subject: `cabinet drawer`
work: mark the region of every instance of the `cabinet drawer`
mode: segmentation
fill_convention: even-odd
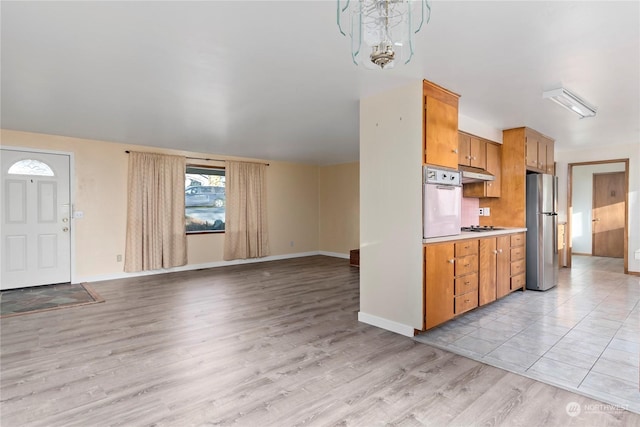
[[[454,310],[455,314],[460,314],[472,309],[478,306],[478,293],[473,291],[468,293],[455,297],[454,304]]]
[[[455,285],[454,292],[456,296],[458,296],[478,289],[478,277],[477,273],[473,273],[455,279]]]
[[[526,282],[525,274],[523,273],[516,276],[512,277],[511,276],[510,289],[513,290],[519,289],[524,287]]]
[[[516,247],[511,249],[511,261],[513,261],[520,260],[525,258],[525,250],[524,246],[520,246],[522,247]]]
[[[458,243],[455,243],[455,257],[461,257],[472,254],[478,254],[478,240],[472,240]]]
[[[511,276],[515,276],[525,272],[525,260],[521,260],[517,261],[511,262],[511,266],[510,273]]]
[[[525,241],[525,237],[524,233],[520,233],[512,235],[511,234],[510,242],[510,246],[524,246]]]
[[[465,275],[469,273],[476,272],[478,271],[478,255],[470,255],[460,258],[456,258],[455,265],[455,276],[460,276]]]

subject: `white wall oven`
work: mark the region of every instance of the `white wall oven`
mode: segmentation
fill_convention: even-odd
[[[461,177],[460,172],[449,170],[436,168],[429,166],[423,166],[423,238],[430,238],[457,235],[461,233],[461,214],[462,196]]]

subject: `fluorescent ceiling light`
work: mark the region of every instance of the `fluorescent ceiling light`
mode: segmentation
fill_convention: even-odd
[[[576,95],[563,88],[559,88],[552,90],[543,92],[543,98],[549,99],[557,103],[567,109],[577,114],[582,118],[596,116],[597,108],[590,105],[585,101]]]

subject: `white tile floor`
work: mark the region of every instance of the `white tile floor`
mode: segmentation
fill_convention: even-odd
[[[640,414],[640,277],[623,274],[623,259],[577,256],[573,255],[573,268],[560,270],[558,286],[545,292],[528,291],[524,292],[517,291],[498,301],[470,312],[414,338],[419,341],[513,372],[595,398],[609,404],[619,406]]]

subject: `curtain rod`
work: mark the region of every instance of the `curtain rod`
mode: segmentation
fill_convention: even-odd
[[[187,159],[196,160],[215,161],[220,161],[224,162],[226,160],[222,159],[205,158],[197,157],[184,157]],[[270,165],[269,163],[257,162],[246,162],[249,163],[256,163],[263,164],[267,166],[271,166]],[[130,150],[125,150],[125,153],[129,154],[130,152]]]

